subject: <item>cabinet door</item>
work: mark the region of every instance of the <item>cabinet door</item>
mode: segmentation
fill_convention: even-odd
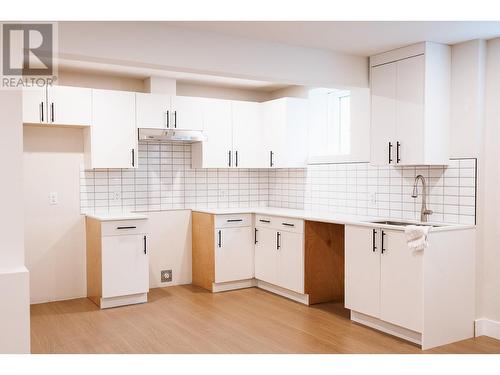
[[[215,238],[215,283],[250,279],[254,277],[254,248],[253,227],[238,227],[236,228],[230,228],[216,229]]]
[[[370,160],[372,164],[379,165],[389,164],[389,159],[392,159],[391,163],[396,163],[396,140],[394,139],[396,132],[396,97],[397,75],[397,63],[389,63],[371,68],[371,129],[370,133],[371,139],[371,156]],[[390,150],[389,141],[393,147]]]
[[[261,109],[262,123],[264,138],[264,145],[266,164],[265,162],[266,167],[285,167],[284,158],[285,139],[286,105],[285,100],[272,100],[272,101],[261,103]]]
[[[407,164],[414,165],[424,162],[424,103],[425,59],[423,55],[402,60],[397,62],[397,98],[396,139],[400,145],[399,154],[400,160],[398,164]]]
[[[105,298],[149,292],[149,257],[145,248],[144,235],[118,235],[116,236],[104,236],[102,239],[102,297]]]
[[[47,118],[48,110],[47,112],[46,87],[41,88],[35,87],[37,88],[27,88],[23,89],[23,123],[29,123],[33,124],[42,123],[47,123]]]
[[[278,255],[278,280],[276,284],[281,287],[300,293],[304,293],[304,254],[303,233],[296,233],[280,231],[278,234],[278,242],[279,246]]]
[[[367,227],[351,226],[345,225],[345,307],[358,312],[379,318],[380,314],[380,248],[379,237],[381,233],[380,229],[375,229]]]
[[[267,167],[267,162],[265,150],[263,144],[263,138],[261,116],[260,112],[261,110],[260,103],[239,101],[232,102],[233,144],[233,152],[234,150],[233,166],[244,168],[260,168]]]
[[[91,89],[85,88],[58,86],[48,87],[48,121],[53,124],[84,126],[91,126],[92,102],[92,96]]]
[[[275,230],[268,228],[257,227],[255,250],[255,278],[272,284],[277,284],[278,280],[277,275],[277,263],[278,259],[277,240],[277,233]]]
[[[231,101],[215,99],[205,99],[203,103],[203,132],[205,139],[203,142],[194,143],[192,146],[192,158],[193,168],[226,168],[230,166],[230,158],[232,155],[232,130]]]
[[[172,118],[171,99],[171,95],[140,93],[136,93],[137,128],[156,128],[160,129],[173,128]]]
[[[175,96],[172,99],[172,105],[173,113],[171,117],[172,124],[170,128],[189,130],[203,130],[203,98]]]
[[[91,168],[126,168],[137,167],[137,130],[135,124],[135,94],[131,92],[104,90],[93,90],[92,110],[91,145]]]
[[[423,302],[423,290],[422,267],[423,251],[413,251],[408,248],[404,232],[384,230],[386,234],[384,241],[384,252],[381,256],[380,295],[380,318],[385,321],[398,325],[417,332],[422,332]]]

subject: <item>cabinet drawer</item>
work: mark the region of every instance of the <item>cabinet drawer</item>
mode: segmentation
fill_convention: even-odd
[[[229,214],[227,215],[216,215],[215,220],[215,224],[216,228],[244,227],[248,226],[252,226],[251,214]]]
[[[129,235],[132,234],[143,234],[147,233],[147,220],[122,220],[118,221],[107,221],[101,223],[101,235],[104,236]]]
[[[298,233],[304,233],[304,221],[301,219],[289,218],[285,217],[273,216],[260,215],[256,215],[255,226],[258,227],[269,227],[274,229],[278,231],[284,231]]]

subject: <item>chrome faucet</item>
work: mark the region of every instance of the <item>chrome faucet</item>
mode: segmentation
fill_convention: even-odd
[[[426,182],[425,178],[421,175],[416,175],[413,189],[412,198],[417,198],[418,196],[418,181],[421,180],[422,184],[422,196],[421,217],[421,222],[427,222],[428,220],[428,215],[434,214],[432,210],[427,209],[426,203],[427,199],[427,189]]]

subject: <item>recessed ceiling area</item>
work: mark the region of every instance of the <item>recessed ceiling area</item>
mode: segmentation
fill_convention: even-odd
[[[431,41],[450,45],[469,40],[478,39],[489,39],[500,36],[500,21],[494,21],[348,21],[300,22],[282,21],[232,22],[184,22],[165,22],[171,26],[180,27],[201,31],[220,33],[228,35],[330,50],[361,56],[367,56],[423,41]]]
[[[124,77],[139,79],[145,79],[153,76],[171,78],[183,83],[221,87],[267,92],[271,92],[288,87],[291,85],[272,82],[245,79],[230,77],[225,77],[213,75],[155,69],[140,68],[132,66],[96,63],[94,62],[58,59],[58,68],[68,72],[84,72],[92,74],[100,74],[109,76]]]

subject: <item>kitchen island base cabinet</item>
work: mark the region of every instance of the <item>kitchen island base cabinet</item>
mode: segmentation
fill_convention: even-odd
[[[86,221],[87,255],[87,297],[101,308],[106,308],[124,305],[147,302],[147,294],[149,290],[149,258],[147,242],[146,220],[101,221],[87,216]]]
[[[426,349],[473,337],[475,296],[474,289],[475,274],[474,269],[475,248],[474,229],[468,228],[447,231],[431,230],[428,237],[429,246],[422,250],[415,251],[407,247],[404,231],[377,227],[346,225],[345,230],[345,307],[351,310],[351,319],[369,326],[419,344]]]

